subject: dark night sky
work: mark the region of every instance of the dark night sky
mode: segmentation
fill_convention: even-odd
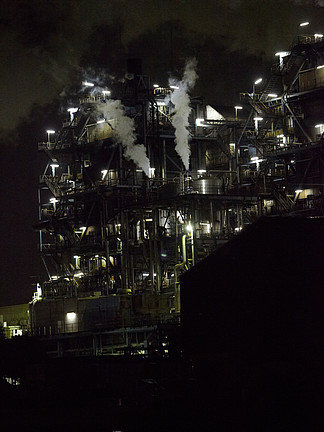
[[[270,65],[276,61],[275,52],[288,49],[297,34],[298,23],[310,20],[309,33],[324,33],[324,0],[124,0],[1,0],[0,5],[0,72],[0,139],[1,251],[0,305],[20,303],[29,301],[39,274],[44,274],[37,250],[38,233],[32,231],[32,224],[37,221],[37,195],[38,177],[44,168],[46,160],[37,150],[37,142],[46,139],[46,128],[59,129],[59,118],[66,95],[85,78],[100,81],[109,87],[109,83],[122,79],[126,71],[127,58],[138,57],[143,59],[143,73],[165,86],[169,76],[181,77],[186,58],[197,57],[199,79],[193,92],[196,96],[204,96],[207,102],[228,105],[236,105],[240,91],[250,91],[253,80],[266,74]]]

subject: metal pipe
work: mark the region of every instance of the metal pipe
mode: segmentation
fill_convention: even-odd
[[[186,251],[186,241],[187,235],[183,233],[182,238],[182,262],[175,265],[174,267],[175,287],[175,312],[178,313],[180,312],[180,284],[178,280],[178,270],[182,269],[186,269],[187,256]]]

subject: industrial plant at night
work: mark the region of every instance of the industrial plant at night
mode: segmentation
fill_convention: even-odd
[[[180,276],[261,217],[278,215],[285,216],[320,217],[323,211],[323,139],[324,123],[322,109],[324,74],[323,39],[321,35],[306,37],[289,52],[277,52],[277,61],[268,79],[256,80],[249,92],[241,93],[241,105],[230,108],[209,106],[202,99],[188,97],[196,77],[194,60],[187,63],[183,79],[163,89],[142,74],[140,59],[129,59],[125,82],[113,88],[101,88],[90,82],[83,83],[83,95],[69,110],[60,131],[47,130],[47,141],[39,144],[39,149],[48,155],[48,163],[40,177],[39,198],[39,222],[33,227],[40,232],[40,254],[49,278],[41,284],[30,307],[31,333],[57,341],[63,351],[56,350],[56,355],[76,355],[84,352],[95,354],[115,354],[130,350],[135,354],[148,355],[148,351],[167,346],[158,329],[179,325],[181,312],[180,295]],[[71,348],[71,333],[75,334],[75,348],[64,349],[66,334]]]
[[[305,233],[310,225],[318,232],[323,232],[324,190],[324,39],[322,34],[300,35],[290,50],[274,55],[275,63],[267,76],[255,77],[250,89],[238,95],[236,106],[217,106],[191,94],[198,77],[196,59],[187,60],[182,78],[163,86],[146,76],[140,59],[129,59],[123,82],[103,85],[91,80],[84,81],[78,95],[71,98],[60,130],[47,130],[44,142],[38,143],[38,150],[46,155],[47,163],[39,177],[38,203],[39,217],[32,228],[39,233],[39,254],[48,277],[38,283],[34,296],[28,305],[6,307],[0,308],[3,330],[8,337],[25,334],[38,338],[49,358],[108,357],[122,361],[126,358],[169,360],[175,358],[186,365],[196,361],[196,370],[200,370],[208,355],[208,344],[222,348],[220,330],[231,318],[222,319],[222,308],[215,293],[219,286],[224,286],[221,298],[227,308],[233,302],[226,297],[228,280],[228,296],[254,285],[261,289],[264,265],[266,278],[275,286],[285,268],[274,274],[279,265],[276,257],[284,249],[283,262],[290,253],[288,245],[298,231]],[[302,244],[291,242],[303,258],[305,239]],[[291,288],[295,282],[292,273],[289,279],[284,275],[285,284]],[[252,293],[245,305],[247,310],[254,301]],[[294,272],[294,264],[288,260],[290,272]],[[214,311],[220,325],[214,323]],[[260,240],[254,248],[253,238]]]

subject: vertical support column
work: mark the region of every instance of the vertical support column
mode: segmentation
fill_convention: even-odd
[[[162,177],[163,183],[165,182],[166,178],[166,144],[165,139],[163,139],[162,144]]]

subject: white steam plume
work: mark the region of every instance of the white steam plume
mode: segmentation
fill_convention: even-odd
[[[146,154],[146,150],[144,144],[135,144],[136,137],[135,132],[135,124],[134,120],[126,115],[125,110],[120,100],[108,100],[104,103],[98,104],[97,109],[100,114],[102,114],[107,121],[114,119],[116,122],[116,126],[114,130],[115,136],[122,143],[125,158],[133,160],[137,166],[143,170],[148,177],[150,176],[150,165],[149,160]]]
[[[175,149],[179,155],[187,171],[189,168],[190,149],[189,142],[189,132],[188,128],[189,124],[189,117],[191,109],[190,106],[190,100],[188,92],[194,85],[198,77],[198,76],[195,70],[197,65],[196,59],[189,59],[186,64],[182,80],[179,82],[170,81],[170,85],[177,87],[171,94],[171,101],[174,106],[173,110],[172,123],[175,129],[175,139],[176,145]]]

